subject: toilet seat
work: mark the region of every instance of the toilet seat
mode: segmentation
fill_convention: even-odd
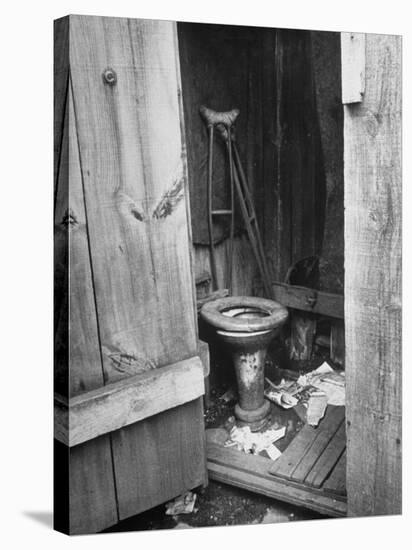
[[[201,310],[201,316],[204,320],[217,329],[234,332],[252,332],[270,330],[275,328],[285,322],[288,316],[288,312],[286,308],[276,301],[257,297],[239,296],[228,297],[205,303]]]

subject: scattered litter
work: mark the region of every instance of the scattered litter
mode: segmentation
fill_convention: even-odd
[[[295,382],[286,382],[283,378],[279,385],[275,385],[269,378],[265,378],[266,382],[269,384],[270,388],[266,389],[264,393],[265,397],[283,408],[288,409],[293,407],[298,404],[298,399],[294,398],[294,393],[300,389]]]
[[[258,454],[262,451],[266,451],[272,460],[276,460],[282,453],[273,445],[274,442],[284,437],[286,430],[285,426],[279,429],[271,429],[264,432],[251,432],[250,427],[249,426],[239,427],[235,426],[230,430],[229,439],[225,442],[225,447],[235,447],[240,451],[250,454]]]
[[[298,383],[303,386],[306,386],[310,385],[325,393],[327,397],[327,404],[338,406],[345,406],[345,374],[334,371],[325,361],[320,367],[309,373],[298,378]]]
[[[278,391],[272,389],[264,391],[264,394],[266,398],[280,406],[285,409],[293,408],[298,403],[298,399],[292,396],[285,391]]]
[[[274,445],[272,444],[270,445],[264,449],[268,455],[271,460],[275,460],[281,456],[282,454],[282,452]]]
[[[309,425],[313,426],[317,426],[319,422],[323,417],[328,403],[328,398],[326,394],[322,391],[318,391],[311,394],[308,401],[307,406],[307,421]]]
[[[191,493],[193,492],[189,491],[184,494],[178,497],[172,501],[166,504],[166,515],[172,515],[189,514],[195,512],[196,493]]]

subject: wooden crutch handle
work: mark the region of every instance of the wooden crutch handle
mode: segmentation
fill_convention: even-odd
[[[218,112],[208,108],[206,106],[202,105],[199,110],[202,117],[205,121],[208,126],[212,126],[222,124],[229,128],[233,125],[240,112],[239,109],[232,109],[231,111],[223,112]]]

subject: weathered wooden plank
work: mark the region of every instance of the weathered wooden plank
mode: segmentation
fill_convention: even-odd
[[[114,455],[120,520],[162,503],[198,486],[207,484],[207,476],[205,460],[205,433],[203,425],[203,407],[201,398],[179,406],[122,429],[117,434],[115,443],[119,450]]]
[[[283,453],[281,457],[276,460],[276,461],[270,469],[270,474],[288,479],[290,479],[292,474],[295,469],[297,464],[310,448],[317,436],[317,432],[315,428],[306,424],[295,437]]]
[[[282,36],[282,30],[260,29],[262,33],[262,96],[262,152],[263,158],[261,198],[257,205],[262,213],[262,222],[261,227],[266,255],[270,272],[275,280],[284,280],[288,268],[291,262],[291,253],[290,244],[291,238],[290,215],[291,191],[288,185],[283,185],[282,171],[284,124],[282,119],[283,97],[283,77],[285,69],[284,62],[284,46]],[[269,112],[272,116],[263,116]]]
[[[66,102],[69,78],[69,18],[67,16],[54,21],[54,63],[53,67],[54,77],[54,114],[53,118],[54,130],[54,184],[55,200],[57,196],[56,188],[62,150],[62,144],[64,120],[66,109]]]
[[[84,204],[84,197],[75,119],[72,92],[71,86],[68,91],[69,125],[69,162],[68,166],[69,182],[69,206],[56,220],[65,227],[69,237],[69,312],[70,333],[69,344],[70,369],[70,398],[100,387],[104,384],[104,380],[99,342],[98,326],[94,293],[88,234],[89,229]],[[56,208],[56,215],[60,214]]]
[[[319,488],[332,471],[346,447],[346,439],[345,422],[341,422],[338,430],[330,441],[322,454],[316,462],[312,469],[307,476],[305,480],[306,484]]]
[[[70,534],[84,534],[97,532],[120,521],[117,510],[115,483],[113,477],[113,461],[111,451],[110,435],[105,435],[70,449],[70,493],[69,502],[70,518],[69,522]]]
[[[324,483],[322,487],[325,491],[326,490],[344,495],[346,494],[346,449],[341,457],[329,476]]]
[[[328,406],[325,416],[321,421],[316,430],[317,431],[317,435],[311,446],[298,463],[292,473],[291,479],[297,482],[303,482],[313,467],[317,467],[315,464],[335,435],[341,423],[344,422],[345,414],[345,407],[334,407]]]
[[[365,62],[365,34],[359,33],[353,33],[341,32],[342,72],[342,104],[349,104],[356,103],[362,101],[365,90],[365,73],[366,69]]]
[[[336,294],[313,290],[309,288],[276,282],[272,282],[273,298],[287,307],[343,319],[344,315],[344,296]]]
[[[59,142],[59,151],[54,153],[59,155],[58,172],[56,176],[54,201],[55,205],[54,214],[54,317],[54,390],[67,397],[69,393],[69,226],[68,222],[69,202],[69,107],[66,101],[63,123],[56,129],[62,132],[62,136],[55,134],[54,140]],[[60,92],[66,94],[66,90]]]
[[[85,393],[71,399],[68,404],[57,396],[55,411],[55,427],[56,437],[65,444],[71,447],[177,406],[200,397],[204,392],[204,366],[197,355],[191,358],[160,369],[155,369],[147,373],[136,375]]]
[[[320,491],[290,482],[285,482],[270,475],[269,470],[274,461],[258,455],[250,455],[209,442],[207,448],[208,458],[208,466],[209,477],[218,481],[229,484],[273,498],[299,506],[303,506],[334,517],[342,517],[346,515],[346,502],[329,494],[324,494]]]
[[[197,341],[193,310],[193,299],[186,212],[178,90],[173,24],[168,22],[73,16],[71,20],[71,70],[89,229],[105,380],[110,382],[150,369],[153,365],[162,366],[196,354]],[[116,73],[116,81],[112,85],[102,76],[108,67]]]
[[[55,22],[55,104],[58,108],[55,112],[55,165],[56,175],[55,200],[55,390],[61,392],[66,398],[91,389],[103,384],[103,374],[98,342],[97,324],[92,284],[87,229],[72,97],[69,82],[69,18]],[[71,534],[87,533],[100,530],[118,520],[109,435],[71,450],[56,440],[55,465],[55,495],[54,506],[56,518],[56,528]],[[60,427],[55,424],[55,436],[59,435]],[[64,125],[60,118],[64,103]]]
[[[322,157],[319,161],[323,163],[325,180],[324,219],[319,217],[317,221],[323,234],[321,255],[319,265],[319,289],[343,295],[344,277],[344,206],[343,195],[344,191],[343,172],[343,109],[342,102],[340,32],[310,31],[314,84],[316,92],[316,107],[318,116],[321,140]]]
[[[71,72],[89,236],[105,383],[112,383],[153,369],[167,366],[197,354],[197,333],[195,319],[194,286],[190,262],[190,238],[187,224],[185,150],[179,107],[179,73],[176,63],[175,25],[169,22],[70,16],[71,34],[70,38]],[[198,399],[111,432],[113,464],[119,513],[122,519],[175,496],[187,489],[189,484],[206,480],[202,402]],[[157,484],[149,483],[153,462],[164,465],[157,473]],[[183,459],[184,455],[193,460],[193,475],[185,474],[182,468],[190,469]],[[162,398],[152,394],[150,399],[160,407]],[[172,461],[177,472],[171,470]],[[140,468],[137,476],[136,463]]]
[[[366,39],[366,75],[365,92],[362,103],[344,106],[345,135],[345,298],[346,385],[347,419],[348,426],[347,467],[348,509],[351,516],[386,514],[400,514],[402,501],[401,434],[402,395],[401,384],[401,112],[401,38],[397,36],[367,34]],[[345,57],[345,42],[342,46]]]

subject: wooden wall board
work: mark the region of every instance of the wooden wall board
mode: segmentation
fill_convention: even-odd
[[[292,264],[306,257],[321,254],[323,232],[325,181],[321,159],[321,146],[312,67],[310,34],[308,31],[282,30],[281,36],[283,43],[282,107],[280,112],[282,128],[282,155],[280,168],[282,184],[289,186],[291,190],[289,222],[291,226],[290,259]]]
[[[342,104],[349,104],[362,102],[365,91],[366,51],[366,35],[362,33],[357,33],[341,32],[342,54]]]
[[[69,21],[67,17],[63,17],[54,21],[54,62],[53,66],[54,78],[54,114],[53,118],[54,132],[54,191],[56,199],[56,187],[59,170],[62,148],[63,131],[69,76]]]
[[[323,232],[322,247],[320,265],[319,289],[343,295],[344,277],[344,195],[343,168],[343,116],[341,78],[340,32],[310,31],[311,45],[311,58],[312,62],[317,114],[321,141],[321,156],[319,160],[323,163],[326,185],[324,224],[321,228]]]
[[[344,315],[344,296],[336,294],[328,293],[296,285],[288,285],[283,283],[275,282],[272,285],[274,299],[286,306],[291,308],[343,319]]]
[[[365,95],[360,103],[344,105],[345,173],[345,321],[347,428],[347,471],[348,511],[351,516],[358,516],[401,513],[402,489],[401,438],[402,391],[401,386],[401,106],[402,83],[401,78],[401,36],[367,34],[366,39]],[[342,40],[343,60],[348,53]]]
[[[73,16],[71,20],[71,73],[87,213],[105,379],[107,383],[147,370],[153,366],[163,366],[196,354],[197,341],[193,310],[192,282],[186,217],[177,75],[173,23]],[[117,80],[114,85],[108,84],[102,76],[108,66],[116,72]]]
[[[69,522],[70,534],[82,534],[98,532],[119,521],[116,485],[113,474],[113,462],[110,435],[104,435],[100,437],[70,449],[70,458],[69,467],[70,471],[69,484]]]
[[[56,230],[58,234],[58,261],[63,265],[61,280],[70,281],[70,315],[74,362],[69,392],[62,392],[66,398],[82,399],[105,384],[120,381],[149,368],[166,366],[197,355],[196,313],[190,259],[190,242],[185,205],[186,187],[184,161],[185,151],[179,114],[179,78],[176,63],[176,45],[175,26],[171,23],[94,17],[68,16],[66,26],[56,25],[56,47],[65,49],[70,58],[70,75],[64,109],[67,127],[60,139],[58,184],[66,179],[70,185],[56,190]],[[165,432],[176,445],[171,450],[159,443],[157,461],[168,465],[174,455],[195,457],[192,470],[186,467],[184,482],[206,483],[202,405],[201,399],[196,399],[183,409],[174,406],[170,415],[161,413],[128,427],[127,435],[121,430],[75,446],[62,455],[68,456],[70,513],[68,529],[72,533],[90,533],[106,528],[119,520],[119,510],[130,515],[137,512],[132,500],[122,501],[116,487],[137,481],[122,464],[131,465],[140,452],[146,471],[138,473],[142,479],[152,465],[141,449],[153,449],[152,439]],[[163,499],[172,498],[189,487],[176,475],[174,483],[167,480],[171,468],[166,467],[159,479],[159,487],[174,487],[175,494],[163,494]],[[148,508],[151,500],[149,487],[139,494],[139,506],[145,501]],[[105,77],[108,67],[116,72],[115,84]],[[69,46],[61,43],[61,32],[68,29]],[[192,436],[191,441],[180,435],[181,429]],[[203,368],[199,368],[201,383],[203,388]],[[69,299],[66,291],[67,311]]]
[[[114,440],[114,463],[119,504],[119,518],[123,519],[172,499],[188,490],[207,483],[207,475],[205,461],[205,432],[203,424],[203,408],[202,399],[198,399],[174,408],[117,431]]]
[[[242,235],[234,239],[234,249],[233,278],[232,295],[244,296],[257,295],[261,286],[260,280],[257,274],[257,266],[250,243],[246,235]],[[228,267],[229,253],[229,242],[226,240],[215,247],[218,285],[219,289],[224,289]],[[205,271],[211,272],[210,265],[210,254],[208,246],[194,245],[195,274],[200,274]]]
[[[73,101],[71,85],[69,86],[67,103],[69,110],[68,126],[69,142],[69,163],[67,167],[69,178],[69,202],[68,207],[58,221],[65,226],[69,240],[69,328],[70,332],[69,345],[70,369],[69,375],[70,391],[70,398],[103,386],[104,382],[95,299],[95,290],[92,278],[92,271],[88,224],[84,203],[85,199],[83,187]]]
[[[59,153],[60,158],[58,164],[54,190],[55,194],[54,225],[54,337],[54,389],[67,398],[69,394],[69,260],[69,225],[68,220],[69,202],[69,107],[66,103],[64,116],[61,124],[56,126],[55,131],[62,132],[54,135],[54,142],[58,142]]]
[[[262,141],[263,167],[261,190],[257,189],[257,195],[260,199],[257,204],[258,216],[262,218],[261,226],[265,251],[270,273],[274,280],[283,280],[291,262],[291,255],[290,244],[291,240],[290,211],[291,191],[289,185],[283,185],[281,166],[283,151],[283,141],[284,129],[281,116],[283,103],[284,47],[282,37],[282,31],[278,29],[261,29],[262,35]]]

